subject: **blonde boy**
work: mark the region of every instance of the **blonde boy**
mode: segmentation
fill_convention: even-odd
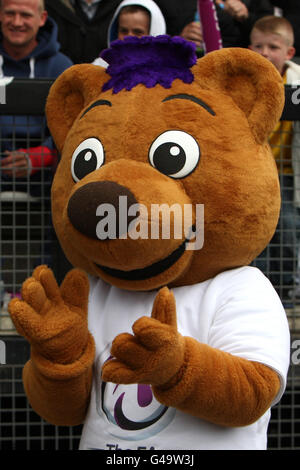
[[[272,62],[282,76],[284,84],[292,84],[300,79],[300,67],[291,61],[295,54],[293,29],[289,21],[282,17],[272,16],[267,16],[260,19],[255,23],[250,36],[250,49],[260,54],[267,59]],[[270,144],[280,172],[292,174],[293,172],[291,161],[291,151],[293,127],[291,122],[281,121],[275,129],[273,133],[270,137]]]
[[[289,21],[282,17],[270,16],[264,16],[255,23],[250,36],[250,40],[251,42],[249,48],[254,51],[257,52],[272,62],[283,77],[288,67],[287,60],[291,60],[295,54],[295,48],[293,47],[294,41],[294,34],[293,29]]]
[[[282,198],[282,210],[278,228],[270,246],[269,256],[275,259],[272,263],[270,279],[275,286],[281,285],[280,293],[284,301],[292,295],[295,276],[297,256],[297,233],[300,229],[299,209],[300,205],[300,127],[299,122],[280,121],[269,138],[270,143],[277,165],[280,177]],[[271,16],[264,16],[254,24],[250,37],[250,49],[260,54],[273,63],[281,75],[284,83],[290,85],[300,84],[300,66],[290,60],[295,56],[294,39],[294,31],[288,20],[283,17]]]

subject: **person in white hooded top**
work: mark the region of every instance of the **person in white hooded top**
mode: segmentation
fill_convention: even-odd
[[[138,37],[146,35],[155,36],[166,34],[166,23],[163,15],[160,9],[153,0],[123,0],[116,10],[108,29],[107,42],[108,48],[112,42],[117,39],[122,39],[126,36],[138,36]],[[94,60],[93,64],[107,67],[108,64],[100,57]]]

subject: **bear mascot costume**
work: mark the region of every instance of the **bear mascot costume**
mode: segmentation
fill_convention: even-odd
[[[31,356],[23,370],[23,383],[31,406],[44,419],[57,425],[83,425],[80,449],[265,449],[270,408],[279,401],[284,391],[289,363],[289,332],[285,312],[277,294],[268,280],[251,262],[265,248],[275,231],[280,209],[280,192],[277,170],[267,139],[283,110],[284,96],[282,80],[273,65],[256,53],[238,48],[215,51],[197,60],[193,45],[179,37],[159,36],[138,38],[132,37],[116,42],[101,55],[110,66],[106,69],[90,64],[75,65],[63,73],[51,87],[46,106],[48,124],[61,156],[52,186],[52,210],[54,227],[65,254],[73,266],[59,287],[51,269],[40,265],[22,285],[22,299],[13,299],[9,307],[16,329],[31,343]]]

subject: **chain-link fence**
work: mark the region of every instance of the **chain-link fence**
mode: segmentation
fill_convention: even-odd
[[[82,427],[57,427],[44,422],[30,407],[25,396],[21,378],[23,365],[29,357],[29,347],[27,342],[17,335],[7,312],[7,304],[10,298],[19,294],[22,282],[29,276],[36,265],[46,263],[52,267],[58,280],[61,280],[68,266],[58,244],[52,227],[50,208],[50,187],[54,168],[52,164],[44,166],[43,143],[48,136],[43,114],[45,101],[51,81],[43,80],[16,80],[7,87],[6,105],[0,104],[0,124],[11,128],[12,132],[4,134],[2,125],[0,133],[1,151],[5,146],[14,150],[21,148],[39,148],[41,166],[33,179],[28,176],[23,177],[21,185],[2,183],[0,194],[0,297],[1,301],[0,324],[0,449],[7,450],[68,450],[77,449]],[[291,173],[293,152],[300,155],[300,133],[298,127],[300,116],[298,104],[299,89],[286,87],[286,104],[282,119],[293,121],[292,126],[281,123],[272,145],[277,156],[283,196],[282,212],[278,228],[269,246],[255,262],[272,281],[284,304],[291,329],[291,363],[286,391],[280,403],[273,408],[269,432],[269,449],[300,449],[300,275],[298,253],[300,235],[299,210],[295,207],[293,199],[296,174]],[[37,123],[35,118],[39,118],[39,135],[36,131]],[[11,116],[10,122],[3,120],[5,116]],[[34,118],[24,120],[25,114]],[[22,126],[22,132],[17,130],[20,122]]]

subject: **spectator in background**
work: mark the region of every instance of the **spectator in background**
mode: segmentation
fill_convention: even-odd
[[[57,27],[53,20],[47,16],[43,0],[0,0],[0,19],[1,23],[0,44],[0,77],[32,78],[55,78],[72,64],[71,60],[60,52],[57,40]],[[46,128],[44,118],[36,116],[0,116],[0,137],[1,147],[0,170],[0,182],[2,191],[14,189],[27,192],[29,182],[32,195],[39,195],[41,189],[38,183],[41,179],[41,167],[53,165],[56,153],[51,137],[36,146],[37,141]],[[36,143],[33,147],[27,148],[31,141]]]
[[[251,29],[256,20],[263,16],[269,15],[273,15],[273,8],[268,0],[215,0],[216,9],[223,43],[223,47],[248,47]],[[201,24],[194,21],[186,24],[181,33],[182,36],[189,40],[195,41],[197,45],[202,38]],[[194,19],[197,8],[198,1],[194,0]]]
[[[268,0],[216,0],[217,10],[223,43],[223,47],[248,47],[251,30],[255,22],[260,18],[264,16],[273,14],[273,8]]]
[[[118,7],[113,17],[108,30],[108,37],[107,42],[109,47],[111,42],[117,39],[122,39],[126,36],[134,36],[141,37],[147,35],[155,36],[166,33],[166,24],[163,16],[159,8],[155,2],[151,0],[123,0]],[[108,66],[100,57],[93,62],[96,65]]]
[[[270,0],[271,4],[276,7],[279,7],[282,11],[282,16],[286,18],[291,24],[293,28],[295,40],[294,39],[295,55],[296,56],[300,57],[300,6],[299,1],[295,0]]]
[[[197,0],[155,0],[161,11],[166,21],[167,33],[172,36],[177,35],[181,35],[184,28],[194,20],[195,14],[197,7]]]
[[[61,45],[61,51],[68,55],[72,59],[74,63],[93,62],[98,56],[100,51],[107,47],[107,32],[113,16],[122,0],[45,0],[46,8],[49,14],[56,22],[58,26],[58,39]],[[195,15],[197,0],[162,0],[155,0],[165,19],[166,25],[166,33],[170,35],[181,35],[185,26],[193,21]]]
[[[300,208],[300,129],[299,122],[280,121],[277,125],[270,137],[270,143],[277,165],[281,184],[282,206],[278,227],[274,236],[267,250],[258,259],[256,264],[264,271],[267,269],[263,260],[269,250],[270,268],[271,273],[269,277],[275,287],[281,285],[280,293],[285,302],[295,282],[298,249],[297,232],[300,228],[299,212]],[[287,19],[275,16],[266,16],[256,22],[251,33],[250,49],[260,54],[273,63],[281,75],[284,84],[295,85],[300,83],[300,66],[291,61],[295,53],[293,28]]]
[[[111,20],[121,0],[45,0],[46,9],[48,13],[56,22],[58,26],[58,40],[61,45],[61,51],[71,58],[74,63],[91,62],[99,56],[99,52],[107,47],[107,31]]]

